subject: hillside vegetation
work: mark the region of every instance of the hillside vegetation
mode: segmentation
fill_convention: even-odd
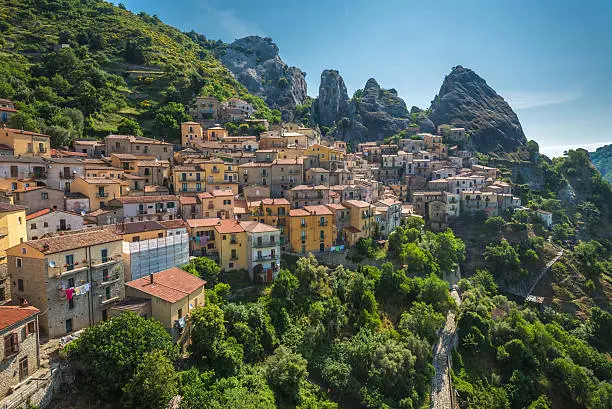
[[[595,152],[590,152],[589,154],[591,159],[593,163],[597,168],[600,172],[605,180],[612,183],[612,145],[607,145],[597,149]]]
[[[198,94],[212,95],[221,99],[237,96],[249,101],[257,108],[259,116],[272,120],[279,119],[280,113],[271,111],[259,97],[252,96],[211,53],[201,45],[203,37],[194,33],[186,34],[145,13],[134,14],[125,9],[100,0],[5,0],[0,14],[0,98],[12,98],[20,112],[11,121],[10,126],[51,134],[53,145],[63,145],[80,136],[102,136],[114,132],[138,134],[171,139],[178,138],[180,122],[189,119],[186,108],[192,98]]]

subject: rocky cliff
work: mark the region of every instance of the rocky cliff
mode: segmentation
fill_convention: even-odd
[[[491,88],[484,80],[471,70],[463,67],[458,66],[453,68],[450,74],[446,76],[439,92],[432,103],[429,117],[435,125],[448,124],[466,128],[470,136],[470,147],[480,152],[500,151],[513,151],[518,147],[526,144],[526,138],[517,116],[506,101]]]
[[[315,107],[319,124],[332,128],[332,135],[340,139],[356,143],[364,141],[380,140],[397,133],[409,125],[410,121],[410,114],[404,101],[399,98],[395,89],[383,89],[374,78],[369,79],[362,90],[358,90],[352,99],[348,98],[344,81],[337,71],[331,70],[325,70],[322,74],[318,97]]]
[[[270,107],[282,111],[283,121],[292,121],[296,106],[303,104],[307,97],[307,88],[304,73],[296,67],[290,67],[279,57],[277,45],[269,38],[264,38],[257,36],[250,36],[238,40],[217,50],[217,55],[223,64],[232,72],[236,79],[246,87],[252,94],[261,96]]]
[[[337,119],[347,116],[348,112],[349,99],[346,87],[343,79],[336,70],[324,70],[321,75],[321,80],[319,88],[319,96],[316,102],[315,109],[320,125],[328,127],[331,127]]]

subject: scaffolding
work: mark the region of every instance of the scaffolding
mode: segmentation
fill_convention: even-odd
[[[179,267],[189,262],[189,237],[187,233],[179,233],[171,236],[134,242],[123,242],[123,254],[129,254],[131,276],[132,280],[174,267]]]

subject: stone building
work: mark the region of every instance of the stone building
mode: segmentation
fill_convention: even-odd
[[[121,236],[105,228],[96,229],[76,231],[21,243],[7,250],[8,260],[8,270],[12,283],[11,288],[13,301],[20,303],[26,301],[42,311],[39,320],[41,331],[51,338],[60,337],[107,319],[109,308],[124,295],[123,282],[122,246]]]
[[[12,387],[24,381],[38,369],[40,364],[40,343],[38,329],[38,315],[40,311],[36,307],[26,306],[0,306],[0,338],[3,346],[0,350],[0,399],[7,395]]]

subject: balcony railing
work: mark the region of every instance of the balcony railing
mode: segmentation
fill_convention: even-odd
[[[66,231],[71,230],[71,225],[69,224],[67,224],[63,226],[59,225],[56,225],[56,230],[59,231]]]
[[[270,254],[268,255],[260,255],[256,256],[255,260],[258,261],[275,260],[280,259],[280,255],[278,254]]]
[[[230,239],[230,244],[237,244],[238,240],[237,242],[237,239]]]
[[[252,245],[252,247],[256,248],[273,247],[278,245],[280,243],[279,242],[275,240],[273,241],[268,240],[268,241],[257,242],[253,242]]]
[[[319,226],[326,226],[328,225],[328,221],[326,220],[322,221],[320,221],[319,224]]]
[[[97,192],[96,194],[96,198],[105,198],[109,197],[109,193],[105,192]]]

